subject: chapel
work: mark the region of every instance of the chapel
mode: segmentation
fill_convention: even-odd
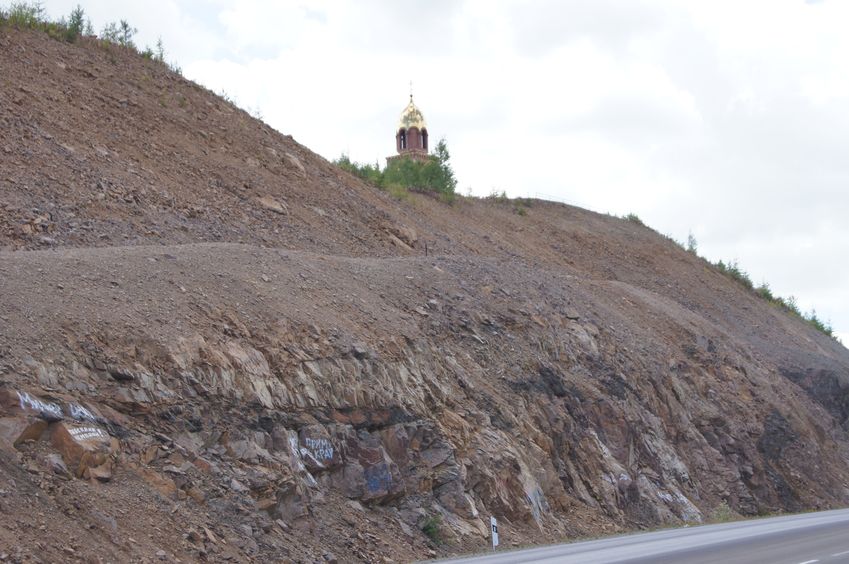
[[[401,114],[396,131],[396,146],[397,154],[388,158],[390,160],[404,157],[416,160],[423,161],[428,159],[428,134],[426,122],[419,108],[414,104],[412,93],[408,104]]]

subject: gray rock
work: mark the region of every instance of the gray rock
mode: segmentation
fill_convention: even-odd
[[[47,456],[46,462],[47,468],[56,474],[63,477],[70,478],[71,474],[69,470],[59,454],[52,453]]]
[[[245,494],[249,492],[249,489],[236,479],[232,478],[229,485],[230,489],[237,493],[241,494]]]

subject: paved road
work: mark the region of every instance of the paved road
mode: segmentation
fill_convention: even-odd
[[[503,551],[481,556],[451,560],[443,563],[508,564],[520,563],[581,564],[625,563],[632,564],[705,564],[710,563],[733,564],[780,564],[849,563],[849,509],[675,529],[517,551]],[[507,533],[502,529],[502,540]]]

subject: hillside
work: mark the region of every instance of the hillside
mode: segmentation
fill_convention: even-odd
[[[645,226],[560,204],[532,200],[520,215],[512,202],[461,198],[451,206],[419,193],[396,201],[155,61],[89,40],[69,45],[36,33],[0,29],[0,549],[20,561],[369,561],[407,561],[486,548],[489,514],[499,518],[502,541],[509,546],[708,519],[728,507],[744,515],[845,506],[849,500],[849,350],[777,308]]]

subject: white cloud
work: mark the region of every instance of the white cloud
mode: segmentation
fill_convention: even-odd
[[[708,258],[738,259],[756,281],[767,280],[779,294],[797,296],[801,305],[831,319],[838,330],[849,331],[849,306],[843,289],[849,286],[849,223],[849,162],[844,155],[849,139],[849,36],[843,29],[849,18],[849,3],[794,0],[713,1],[644,0],[631,2],[563,0],[365,1],[159,0],[137,3],[92,0],[85,5],[97,25],[124,17],[140,28],[139,44],[153,44],[160,35],[189,78],[235,97],[245,108],[259,108],[267,122],[330,159],[345,151],[359,161],[381,160],[394,150],[394,128],[411,80],[434,137],[447,136],[462,191],[469,185],[479,196],[502,188],[512,195],[540,194],[605,212],[636,213],[660,231],[684,241],[691,230]],[[44,4],[52,14],[68,13],[78,0],[49,0]]]

